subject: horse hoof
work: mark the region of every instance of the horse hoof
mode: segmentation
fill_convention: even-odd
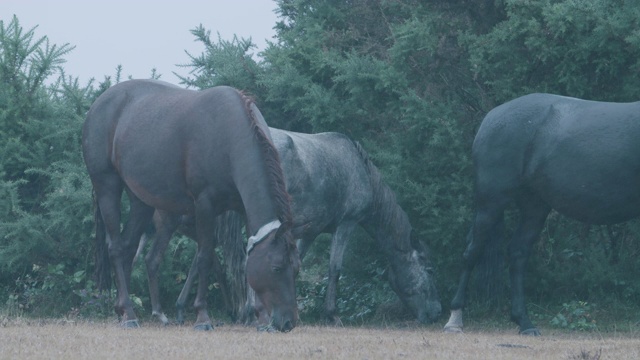
[[[463,333],[463,331],[462,327],[456,326],[445,326],[443,330],[444,333]]]
[[[140,327],[138,321],[136,320],[126,320],[128,321],[124,321],[121,323],[121,327],[127,329],[139,328]]]
[[[326,324],[329,326],[339,327],[343,327],[343,324],[339,316],[327,316],[326,320]]]
[[[214,328],[211,324],[207,323],[203,323],[205,324],[198,324],[194,325],[194,329],[200,331],[210,331],[214,330]]]
[[[164,326],[168,326],[170,324],[169,320],[165,314],[163,313],[161,313],[156,315],[157,317],[161,322]]]
[[[541,334],[539,330],[537,328],[533,327],[519,332],[520,335],[533,336],[541,336]]]
[[[258,325],[257,327],[257,331],[260,332],[269,332],[267,333],[277,332],[277,330],[274,326],[270,325]]]

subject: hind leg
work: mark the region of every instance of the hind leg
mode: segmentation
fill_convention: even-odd
[[[138,322],[129,295],[128,290],[131,274],[132,262],[141,236],[149,220],[152,210],[138,199],[131,196],[130,218],[121,235],[120,230],[120,200],[124,184],[117,174],[108,174],[102,176],[93,183],[105,228],[107,238],[109,257],[114,273],[117,290],[117,298],[114,307],[117,314],[121,317],[122,325],[126,327],[138,327]]]
[[[107,175],[101,177],[92,183],[96,193],[97,205],[100,209],[101,216],[104,223],[109,260],[114,273],[117,296],[114,306],[115,313],[123,319],[123,324],[127,324],[127,321],[132,321],[129,323],[132,327],[137,325],[137,318],[130,303],[127,284],[122,261],[123,245],[120,230],[120,213],[121,197],[124,185],[118,175]]]
[[[451,304],[451,313],[450,318],[444,328],[444,332],[462,332],[463,327],[462,314],[462,310],[465,304],[467,287],[473,269],[477,263],[491,234],[494,233],[497,226],[502,226],[504,211],[508,203],[508,198],[505,196],[493,196],[490,201],[486,201],[479,205],[475,215],[473,224],[467,236],[468,245],[463,255],[463,270],[461,274],[457,290]]]
[[[550,210],[549,206],[534,198],[528,198],[518,201],[518,206],[520,210],[520,219],[518,227],[509,246],[511,291],[511,299],[512,303],[511,314],[511,319],[519,325],[519,333],[525,335],[540,335],[539,331],[532,323],[528,316],[525,304],[524,291],[524,273],[529,256],[534,242],[538,239]]]

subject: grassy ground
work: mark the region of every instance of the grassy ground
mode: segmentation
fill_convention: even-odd
[[[146,321],[141,329],[127,330],[119,328],[116,322],[97,322],[54,320],[15,319],[3,318],[0,324],[0,359],[26,359],[111,358],[196,359],[216,357],[228,359],[411,359],[624,359],[640,358],[640,333],[631,331],[600,333],[576,333],[542,328],[544,336],[535,338],[516,335],[515,328],[467,328],[465,334],[443,334],[440,323],[424,327],[343,327],[301,326],[286,334],[257,332],[255,328],[235,325],[224,325],[211,332],[196,332],[189,326],[173,326],[163,327]]]

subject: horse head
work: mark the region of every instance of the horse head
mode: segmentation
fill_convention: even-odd
[[[419,321],[423,323],[428,323],[436,321],[439,317],[441,312],[441,305],[435,283],[433,272],[433,268],[430,262],[427,249],[417,241],[412,241],[412,249],[409,251],[404,251],[397,249],[392,249],[393,255],[389,257],[390,263],[389,281],[392,288],[397,294],[401,300]]]
[[[297,248],[291,238],[290,229],[283,225],[276,230],[272,228],[268,234],[260,234],[261,230],[249,239],[247,254],[246,274],[248,283],[255,292],[259,304],[261,313],[270,320],[270,326],[279,331],[288,332],[296,326],[298,319],[298,314],[295,287],[295,279],[300,267],[300,262]]]

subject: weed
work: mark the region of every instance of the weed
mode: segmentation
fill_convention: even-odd
[[[596,321],[592,316],[592,310],[596,306],[585,301],[572,301],[568,303],[564,303],[560,312],[551,320],[551,324],[555,327],[564,328],[572,330],[585,331],[591,331],[597,329]]]

